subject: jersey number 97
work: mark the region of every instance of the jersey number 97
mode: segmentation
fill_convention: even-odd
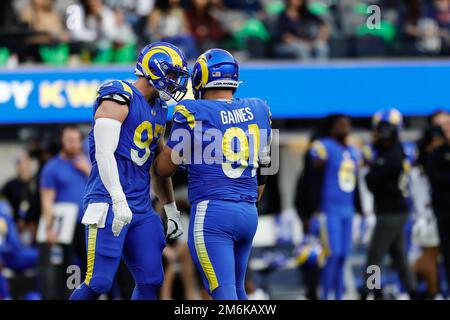
[[[133,162],[140,166],[144,165],[149,158],[151,154],[150,147],[154,137],[158,138],[164,129],[163,125],[155,124],[154,131],[152,124],[148,121],[144,121],[135,129],[133,141],[137,149],[131,148],[131,158]]]

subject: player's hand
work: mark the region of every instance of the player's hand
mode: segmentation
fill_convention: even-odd
[[[82,172],[87,176],[91,175],[90,174],[91,169],[91,165],[85,156],[80,156],[75,159],[74,164],[75,168]]]
[[[125,195],[119,195],[121,196],[112,197],[114,218],[113,220],[112,229],[114,236],[119,237],[120,233],[125,226],[131,222],[132,218],[132,213],[127,203]]]
[[[46,231],[47,239],[47,243],[51,245],[52,245],[58,242],[58,235],[55,230],[51,229],[53,228],[48,228]]]
[[[176,239],[182,235],[184,231],[183,230],[180,217],[180,212],[177,208],[175,202],[174,202],[164,205],[164,209],[166,213],[167,219],[167,226],[166,237],[169,239]]]

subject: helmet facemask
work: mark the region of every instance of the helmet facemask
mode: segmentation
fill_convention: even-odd
[[[189,73],[186,67],[182,68],[182,67],[173,66],[165,61],[160,62],[158,61],[154,61],[160,70],[159,71],[164,75],[160,77],[153,80],[150,75],[144,74],[145,77],[149,82],[158,92],[161,99],[165,101],[172,99],[178,102],[183,99],[187,92],[187,86],[189,77]],[[145,69],[143,68],[144,72],[145,74]]]

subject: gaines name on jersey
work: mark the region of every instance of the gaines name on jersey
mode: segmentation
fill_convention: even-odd
[[[226,110],[220,111],[220,115],[222,123],[225,124],[233,124],[245,122],[253,120],[254,118],[253,114],[249,106],[244,108],[241,108],[232,110],[224,111]]]

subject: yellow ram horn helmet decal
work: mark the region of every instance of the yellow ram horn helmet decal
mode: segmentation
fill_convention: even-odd
[[[208,72],[207,62],[206,58],[204,54],[203,54],[197,59],[197,63],[200,65],[202,74],[202,81],[196,87],[197,90],[199,90],[202,85],[204,86],[207,84],[209,76],[209,70]]]
[[[183,62],[181,56],[173,49],[169,47],[165,46],[154,46],[156,47],[150,49],[144,56],[142,63],[143,69],[144,67],[146,71],[153,81],[154,80],[161,78],[156,75],[152,73],[148,66],[149,66],[149,62],[153,55],[157,53],[163,53],[169,55],[171,58],[172,62],[174,66],[182,68],[183,66]]]

